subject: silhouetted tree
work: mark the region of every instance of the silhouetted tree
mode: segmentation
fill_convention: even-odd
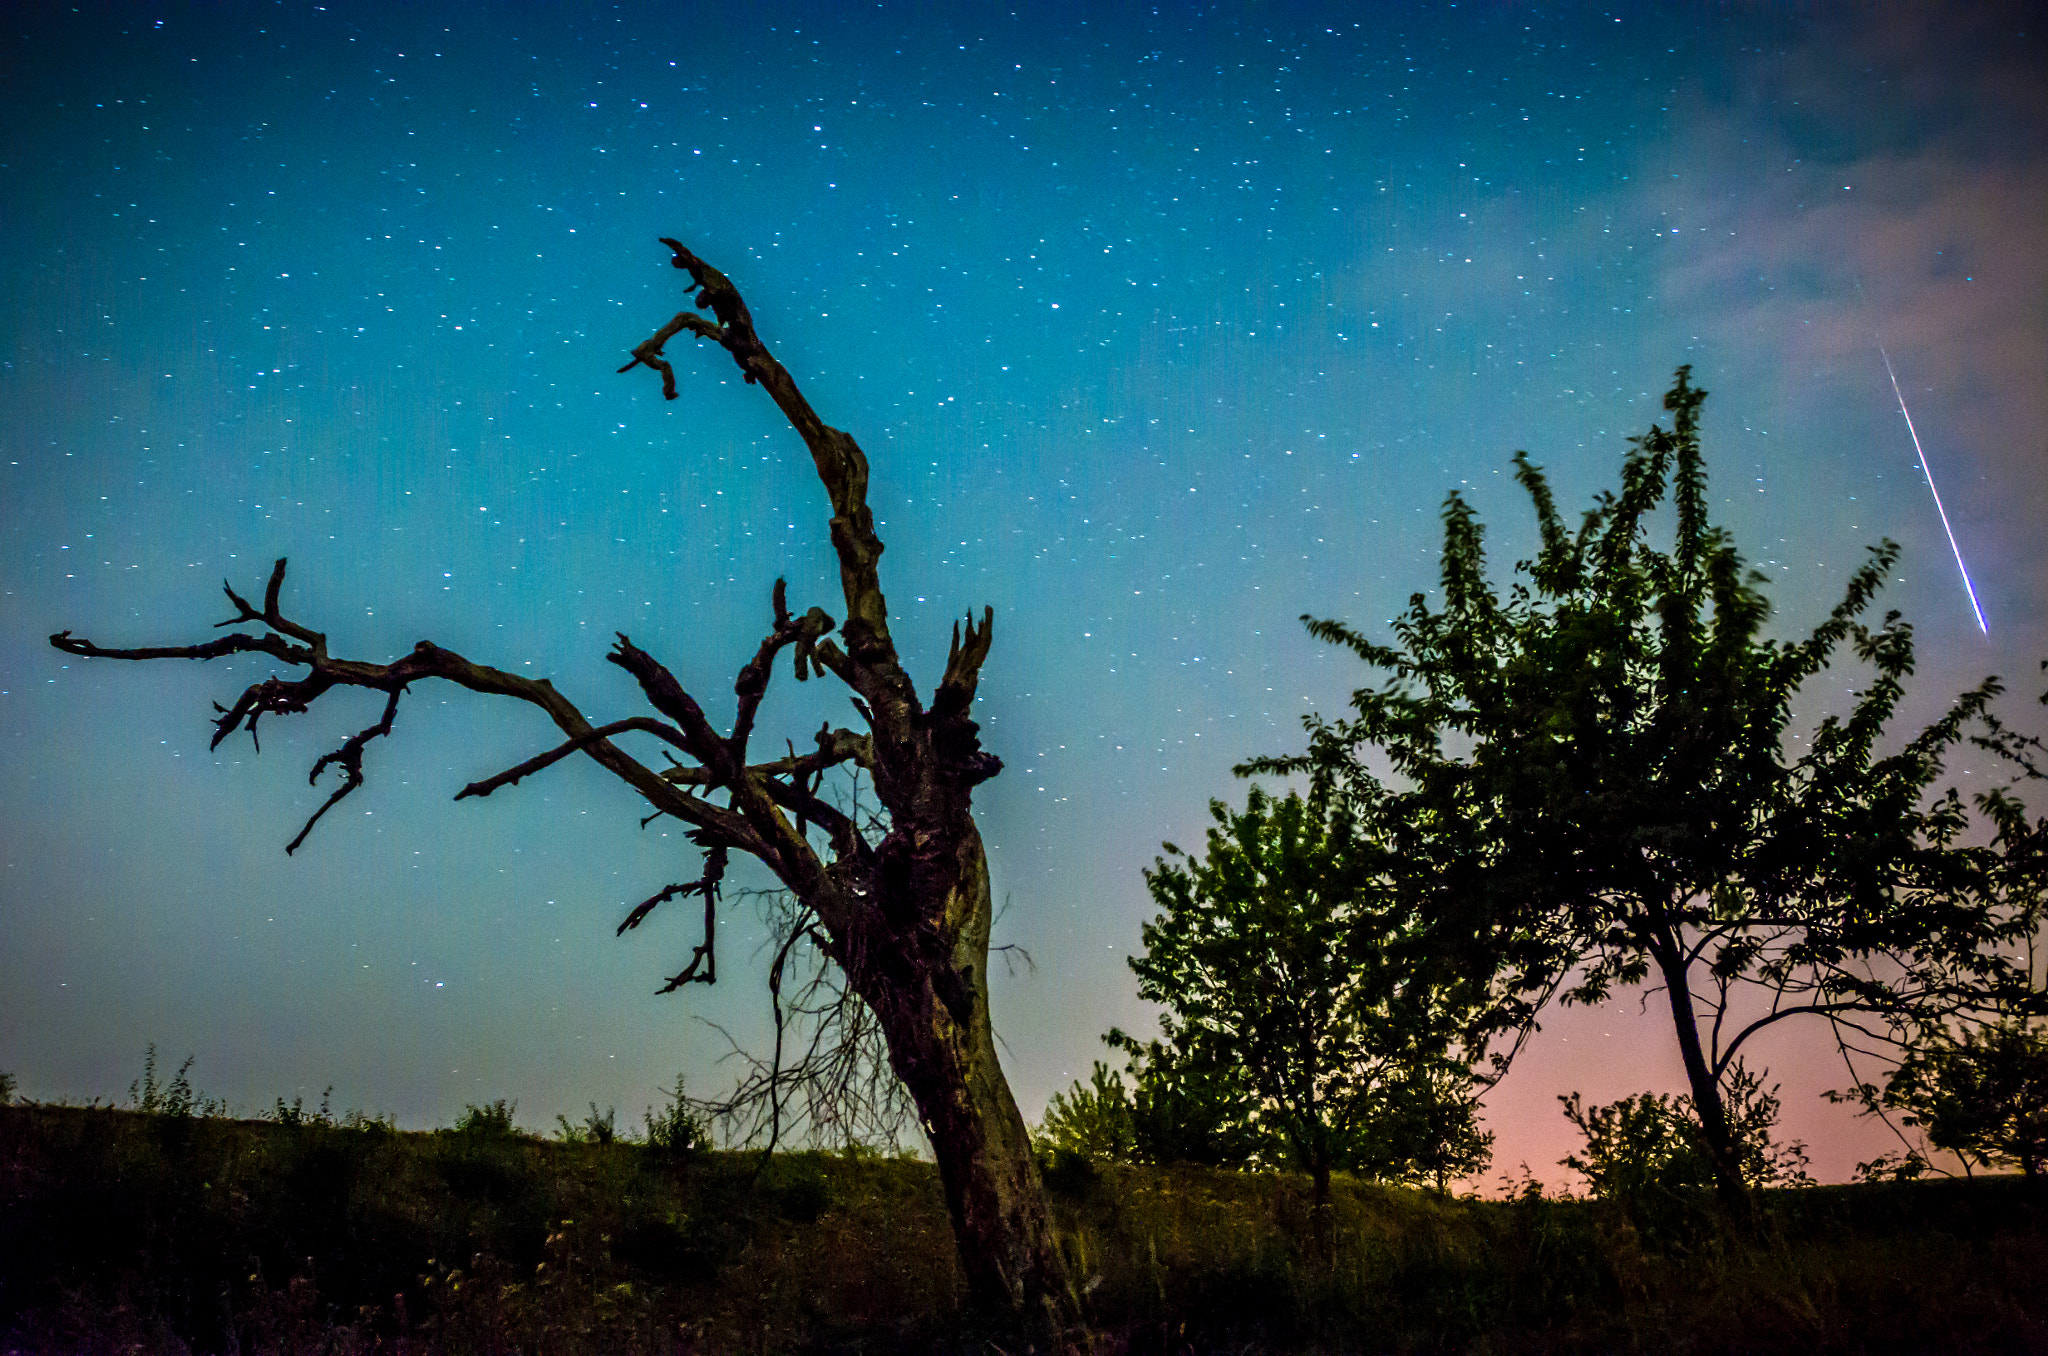
[[[820,949],[870,1011],[935,1153],[971,1298],[985,1310],[1038,1325],[1062,1325],[1072,1308],[1025,1125],[998,1062],[989,1013],[990,890],[985,852],[970,810],[973,788],[999,773],[1001,761],[982,749],[970,710],[992,637],[991,613],[956,626],[943,672],[927,701],[904,670],[891,636],[877,567],[883,548],[868,501],[869,463],[853,437],[821,420],[762,340],[733,283],[677,242],[664,239],[693,288],[695,302],[634,349],[632,362],[659,372],[668,399],[678,394],[664,345],[679,333],[717,343],[774,402],[805,444],[830,506],[829,535],[839,563],[844,620],[815,607],[793,614],[777,580],[768,633],[736,678],[737,709],[731,730],[721,733],[663,664],[621,634],[607,658],[634,676],[655,713],[595,725],[550,683],[482,665],[426,640],[387,664],[331,656],[326,636],[281,612],[285,560],[277,561],[259,607],[227,588],[238,630],[198,645],[115,650],[60,632],[51,643],[71,655],[139,660],[259,653],[307,671],[302,678],[271,677],[248,688],[216,721],[215,743],[269,715],[301,713],[332,689],[358,686],[387,694],[381,719],[314,763],[313,778],[332,767],[342,780],[286,850],[294,849],[323,813],[361,784],[366,747],[391,731],[403,696],[417,683],[436,680],[538,706],[561,730],[563,743],[462,789],[457,798],[488,795],[580,752],[631,785],[657,813],[682,821],[703,856],[700,876],[659,890],[627,915],[621,933],[668,899],[701,897],[704,939],[662,992],[716,978],[715,907],[732,852],[753,855],[777,877],[803,912],[787,934]],[[826,673],[847,687],[866,729],[820,728],[808,749],[754,762],[750,738],[776,662],[787,650],[798,681]],[[859,769],[880,803],[880,830],[819,796],[820,778],[839,767]],[[617,741],[630,733],[655,740],[673,757],[661,769],[628,754]]]
[[[2030,1180],[2039,1178],[2048,1155],[2048,1026],[2022,1018],[2009,1018],[1951,1034],[1935,1035],[1912,1049],[1887,1078],[1882,1104],[1905,1113],[1906,1124],[1919,1127],[1932,1145],[1957,1155],[1969,1166],[2017,1166]]]
[[[1443,1180],[1483,1167],[1490,1138],[1475,1126],[1471,1070],[1460,1052],[1475,1018],[1465,985],[1443,983],[1414,945],[1422,930],[1410,897],[1395,888],[1393,867],[1378,839],[1347,811],[1293,794],[1277,800],[1254,787],[1241,813],[1215,803],[1205,854],[1195,858],[1172,847],[1145,877],[1162,913],[1143,927],[1145,954],[1131,959],[1141,996],[1162,1005],[1162,1039],[1147,1048],[1116,1032],[1110,1039],[1131,1051],[1141,1094],[1152,1081],[1155,1101],[1198,1090],[1213,1113],[1193,1157],[1256,1157],[1308,1171],[1319,1204],[1327,1201],[1333,1168],[1387,1180]],[[1135,1143],[1148,1148],[1141,1117]]]
[[[1990,849],[1961,845],[1971,816],[1955,791],[1929,796],[1947,754],[1966,738],[2024,766],[2024,742],[1987,717],[2000,683],[1989,678],[1892,754],[1878,752],[1913,665],[1912,631],[1893,612],[1874,628],[1859,622],[1898,555],[1889,541],[1874,549],[1829,617],[1800,642],[1766,640],[1767,598],[1724,530],[1710,523],[1697,417],[1703,396],[1682,367],[1663,403],[1673,422],[1632,441],[1618,493],[1602,493],[1574,532],[1560,518],[1541,470],[1517,452],[1515,473],[1534,504],[1541,545],[1504,594],[1487,581],[1479,520],[1455,491],[1445,505],[1440,608],[1416,593],[1386,646],[1340,622],[1303,618],[1315,636],[1346,647],[1389,677],[1355,694],[1348,719],[1308,718],[1309,752],[1247,763],[1242,772],[1307,772],[1319,794],[1371,803],[1395,788],[1400,811],[1389,818],[1445,953],[1463,953],[1479,971],[1498,964],[1507,1010],[1528,1018],[1549,998],[1597,1003],[1619,984],[1660,983],[1718,1192],[1730,1206],[1748,1207],[1742,1152],[1723,1094],[1738,1055],[1755,1035],[1794,1018],[1824,1018],[1846,1044],[1899,1039],[1957,1012],[1992,1007],[2024,977],[2004,949],[2033,925],[1996,881]],[[1796,756],[1786,750],[1793,697],[1845,644],[1868,673],[1847,716],[1825,718]],[[1669,501],[1672,550],[1649,545],[1650,515]]]

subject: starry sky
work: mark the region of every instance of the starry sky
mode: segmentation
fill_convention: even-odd
[[[1141,876],[1163,840],[1196,841],[1237,760],[1300,747],[1303,713],[1338,710],[1365,674],[1301,632],[1304,611],[1377,628],[1434,579],[1440,504],[1454,486],[1481,508],[1502,571],[1534,538],[1507,459],[1527,447],[1572,509],[1608,483],[1681,362],[1695,366],[1716,509],[1771,585],[1783,634],[1814,624],[1880,536],[1906,549],[1888,600],[1919,627],[1916,718],[1989,672],[2014,682],[2008,714],[2032,725],[2048,631],[2048,90],[2042,40],[2022,5],[1455,5],[110,5],[9,7],[0,58],[0,1062],[34,1098],[119,1096],[148,1045],[248,1112],[300,1093],[427,1127],[500,1096],[532,1127],[596,1100],[632,1122],[679,1070],[703,1093],[731,1078],[717,1024],[749,1042],[767,1026],[756,905],[728,903],[719,986],[655,998],[694,940],[694,910],[672,907],[621,941],[611,931],[633,902],[696,871],[691,851],[594,765],[570,761],[483,802],[452,793],[553,743],[535,711],[422,687],[366,759],[367,782],[289,859],[282,849],[329,789],[305,784],[312,760],[379,715],[374,694],[344,693],[209,753],[211,707],[272,671],[267,659],[143,665],[68,660],[45,641],[62,628],[110,645],[196,643],[286,555],[285,610],[351,657],[386,661],[423,638],[557,685],[597,721],[641,713],[630,679],[602,659],[615,629],[666,661],[716,715],[768,622],[770,584],[839,612],[822,495],[798,440],[721,353],[673,345],[683,399],[617,365],[685,300],[656,236],[674,235],[736,280],[766,338],[821,412],[867,448],[897,642],[922,684],[936,680],[952,618],[989,604],[997,627],[978,708],[1005,773],[976,796],[1002,909],[996,1019],[1026,1116],[1106,1053],[1099,1033],[1150,1021],[1123,963],[1152,909]],[[1572,1141],[1556,1095],[1602,1100],[1680,1082],[1668,1032],[1634,997],[1553,1016],[1488,1104],[1499,1168],[1549,1176]],[[1764,1049],[1820,1176],[1840,1179],[1886,1140],[1815,1094],[1843,1079],[1809,1028]],[[781,673],[762,719],[769,739],[847,721],[843,694]],[[1890,352],[1988,619],[1980,635],[1879,356]],[[1836,708],[1857,679],[1845,669],[1813,685],[1809,713]]]

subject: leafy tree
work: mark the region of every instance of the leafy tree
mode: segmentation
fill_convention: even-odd
[[[1926,1143],[1957,1155],[1968,1172],[1973,1166],[2016,1166],[2039,1187],[2048,1138],[2048,964],[2042,922],[2048,919],[2048,815],[2029,821],[2024,805],[2001,788],[1981,796],[1978,802],[1997,829],[1986,851],[1991,894],[2011,920],[2016,942],[2009,953],[2016,980],[2004,988],[2004,1004],[1988,1013],[1963,1012],[1954,1020],[1923,1025],[1905,1042],[1882,1084],[1864,1081],[1830,1098],[1861,1103],[1867,1115],[1902,1112],[1905,1125],[1919,1128]],[[1920,1146],[1858,1165],[1860,1174],[1873,1179],[1918,1177],[1931,1166]],[[2037,738],[2008,739],[2015,756],[2032,776],[2039,776],[2043,743]]]
[[[1456,985],[1443,985],[1411,949],[1418,921],[1402,895],[1390,887],[1387,855],[1351,813],[1293,793],[1277,801],[1254,787],[1241,814],[1214,802],[1206,853],[1198,859],[1173,848],[1145,877],[1162,913],[1143,928],[1145,954],[1130,960],[1142,996],[1162,1005],[1162,1039],[1141,1068],[1159,1080],[1163,1091],[1200,1088],[1219,1111],[1217,1133],[1237,1136],[1255,1157],[1292,1164],[1311,1174],[1318,1203],[1328,1200],[1330,1172],[1338,1167],[1391,1179],[1455,1175],[1484,1164],[1486,1139],[1473,1124],[1470,1071],[1456,1051],[1468,1025]],[[1111,1039],[1139,1054],[1136,1043],[1115,1032]]]
[[[2018,1166],[2030,1180],[2038,1180],[2048,1156],[2048,1026],[2022,1018],[2009,1018],[1955,1034],[1933,1037],[1909,1053],[1890,1074],[1882,1098],[1887,1107],[1905,1112],[1906,1124],[1918,1126],[1934,1146],[1959,1155],[1967,1166]]]
[[[1445,503],[1440,607],[1416,593],[1384,645],[1340,622],[1303,618],[1313,635],[1348,648],[1387,677],[1354,695],[1348,718],[1309,717],[1306,755],[1254,760],[1242,772],[1308,772],[1317,794],[1366,805],[1390,795],[1399,811],[1386,817],[1412,887],[1424,889],[1439,951],[1499,970],[1503,1017],[1530,1021],[1546,1001],[1601,1002],[1615,987],[1652,979],[1662,988],[1716,1188],[1730,1206],[1748,1207],[1743,1151],[1722,1092],[1739,1054],[1758,1033],[1798,1017],[1828,1020],[1844,1042],[1898,1039],[1949,1014],[1993,1005],[2023,977],[2003,949],[2033,925],[1996,885],[1989,849],[1962,846],[1971,815],[1955,791],[1929,795],[1946,757],[1964,738],[2022,762],[2025,743],[1987,717],[2001,684],[1989,678],[1891,754],[1878,752],[1913,665],[1912,631],[1893,612],[1873,627],[1861,621],[1898,555],[1889,541],[1874,548],[1829,616],[1803,639],[1783,644],[1762,634],[1770,615],[1762,574],[1747,569],[1725,530],[1711,523],[1697,421],[1704,394],[1681,367],[1664,402],[1673,424],[1632,440],[1617,493],[1602,493],[1574,531],[1561,519],[1541,469],[1517,452],[1516,475],[1534,505],[1540,547],[1504,594],[1488,582],[1478,516],[1455,491]],[[1823,719],[1801,751],[1787,751],[1793,702],[1802,684],[1842,657],[1867,670],[1849,714]],[[1651,546],[1652,513],[1671,528],[1670,550]]]
[[[982,749],[971,710],[993,633],[990,613],[956,628],[940,679],[920,696],[893,643],[878,565],[884,549],[868,499],[869,460],[851,435],[824,423],[764,342],[732,281],[677,242],[667,239],[674,267],[688,274],[694,310],[685,309],[635,348],[623,372],[643,365],[660,374],[666,398],[679,395],[664,345],[679,334],[717,344],[773,401],[804,444],[829,504],[829,537],[840,567],[843,621],[819,607],[792,614],[781,580],[772,588],[770,629],[736,677],[737,711],[730,731],[721,732],[665,665],[621,634],[608,658],[635,678],[654,713],[596,724],[549,682],[476,663],[427,639],[387,664],[333,657],[324,634],[282,613],[285,561],[278,560],[258,607],[228,587],[234,631],[199,645],[110,649],[63,631],[50,642],[69,655],[135,660],[263,654],[306,675],[269,678],[246,689],[216,720],[215,744],[267,716],[301,713],[334,689],[363,688],[385,695],[382,718],[315,762],[313,778],[332,768],[342,779],[286,850],[294,849],[326,811],[361,785],[367,749],[391,731],[406,693],[436,680],[533,705],[554,722],[564,742],[462,789],[457,798],[489,795],[580,753],[628,783],[656,814],[680,820],[703,855],[699,877],[655,891],[622,921],[622,933],[669,899],[702,899],[703,940],[663,991],[716,980],[715,912],[732,853],[752,855],[778,879],[800,910],[773,973],[799,939],[836,967],[872,1019],[934,1150],[970,1295],[980,1309],[1047,1329],[1071,1319],[1071,1294],[1054,1240],[1025,1124],[999,1065],[989,1009],[988,960],[992,910],[986,855],[970,808],[974,788],[1000,772],[1001,760]],[[827,675],[846,687],[866,729],[821,728],[805,748],[755,761],[751,737],[776,665],[787,651],[798,680]],[[879,810],[853,815],[818,795],[824,774],[848,768],[871,785]],[[665,768],[631,755],[618,741],[629,735],[656,740],[671,759]]]

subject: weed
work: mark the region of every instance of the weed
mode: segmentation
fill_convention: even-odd
[[[160,1085],[156,1080],[157,1057],[154,1042],[147,1045],[142,1077],[131,1084],[128,1097],[132,1106],[143,1113],[177,1119],[226,1116],[227,1108],[223,1101],[201,1096],[194,1088],[187,1074],[196,1057],[188,1055],[168,1084]]]
[[[651,1106],[645,1113],[646,1141],[649,1146],[673,1156],[685,1157],[710,1147],[710,1137],[704,1121],[694,1110],[685,1092],[684,1078],[679,1073],[673,1089],[666,1092],[668,1103],[658,1114]]]
[[[274,1109],[267,1118],[282,1126],[297,1127],[309,1125],[330,1126],[335,1124],[331,1109],[332,1084],[323,1093],[320,1105],[316,1111],[308,1112],[304,1107],[302,1097],[296,1096],[288,1106],[280,1096],[276,1099]]]
[[[564,1144],[587,1144],[609,1145],[616,1139],[615,1122],[616,1108],[608,1108],[604,1113],[599,1113],[593,1100],[588,1114],[581,1123],[573,1123],[565,1116],[557,1114],[558,1128],[557,1139]]]

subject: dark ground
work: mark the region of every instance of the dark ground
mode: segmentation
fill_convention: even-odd
[[[0,1352],[849,1352],[1015,1350],[1002,1336],[976,1332],[961,1313],[949,1232],[930,1164],[868,1155],[666,1155],[637,1144],[566,1144],[519,1137],[231,1120],[82,1108],[0,1107]],[[1063,1243],[1102,1352],[2048,1352],[2048,1213],[2016,1178],[1825,1187],[1769,1194],[1760,1227],[1731,1231],[1704,1201],[1461,1200],[1340,1180],[1332,1221],[1318,1229],[1301,1179],[1197,1169],[1124,1169],[1063,1160],[1048,1171]]]

